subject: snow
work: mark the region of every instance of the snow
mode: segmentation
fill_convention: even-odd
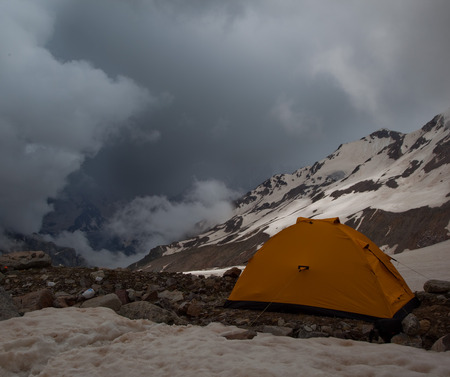
[[[450,240],[431,246],[420,249],[406,251],[392,256],[396,261],[391,261],[403,277],[412,291],[419,291],[423,290],[423,286],[426,281],[431,279],[446,280],[450,281]]]
[[[228,270],[234,267],[235,267],[241,270],[241,271],[246,267],[242,265],[239,266],[232,266],[224,268],[215,268],[211,269],[199,270],[184,272],[183,273],[187,274],[198,275],[196,276],[202,275],[206,277],[213,276],[223,276],[224,273]]]
[[[450,359],[446,353],[440,353],[391,344],[382,345],[331,338],[294,339],[289,337],[279,337],[269,334],[259,334],[251,340],[228,340],[222,335],[237,331],[237,328],[214,323],[206,327],[188,326],[171,326],[163,324],[156,324],[146,320],[129,320],[106,308],[79,309],[75,308],[57,309],[49,308],[27,314],[22,318],[14,318],[3,322],[0,331],[0,374],[5,377],[20,376],[68,376],[72,377],[85,376],[131,377],[146,376],[197,376],[233,376],[364,376],[450,376]]]
[[[9,319],[0,323],[0,377],[38,376],[43,377],[100,377],[179,376],[186,377],[219,376],[223,377],[306,376],[450,376],[450,353],[441,353],[392,344],[374,344],[334,338],[297,339],[260,333],[252,340],[227,340],[224,335],[242,330],[235,327],[214,323],[206,327],[157,324],[146,320],[129,320],[106,308],[95,308],[81,309],[72,307],[63,309],[49,308],[28,313],[23,317]],[[397,267],[413,290],[421,290],[424,281],[430,278],[450,280],[450,240],[440,244],[418,250],[408,251],[395,256],[399,262]],[[217,268],[210,273],[223,272]]]

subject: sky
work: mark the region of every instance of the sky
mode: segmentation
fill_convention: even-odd
[[[318,1],[300,0],[260,1],[172,0],[1,0],[0,5],[0,173],[0,228],[28,233],[38,231],[44,215],[53,209],[47,199],[58,197],[70,183],[88,191],[92,188],[126,204],[119,217],[132,208],[153,216],[155,208],[171,208],[166,217],[185,219],[190,225],[225,220],[230,210],[226,203],[277,173],[290,173],[325,157],[343,143],[356,140],[384,127],[405,133],[416,130],[450,106],[450,50],[448,46],[450,3],[445,0]],[[204,215],[190,216],[192,206],[204,208]],[[206,193],[206,199],[194,199]]]

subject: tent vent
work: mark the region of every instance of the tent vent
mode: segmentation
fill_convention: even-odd
[[[299,272],[306,271],[304,270],[309,270],[309,266],[303,265],[299,265],[298,268]]]

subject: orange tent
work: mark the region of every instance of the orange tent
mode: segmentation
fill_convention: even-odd
[[[340,223],[339,218],[323,219],[309,219],[300,217],[295,224],[283,230],[268,240],[249,261],[244,271],[238,280],[225,305],[232,308],[253,309],[276,311],[298,311],[335,316],[366,319],[393,318],[402,318],[416,305],[417,299],[390,261],[390,257],[385,254],[367,237],[350,227]]]

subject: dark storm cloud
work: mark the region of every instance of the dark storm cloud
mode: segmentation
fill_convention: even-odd
[[[99,151],[105,141],[125,125],[130,117],[146,106],[150,106],[153,101],[148,91],[123,76],[110,77],[84,60],[75,60],[64,63],[59,62],[43,46],[52,33],[52,12],[35,2],[19,1],[5,1],[0,4],[0,83],[0,169],[2,180],[0,191],[0,224],[8,229],[30,232],[39,230],[42,216],[51,209],[47,203],[48,196],[56,196],[63,187],[67,176],[78,169],[86,156],[93,156]]]
[[[110,195],[132,202],[137,197],[181,198],[199,182],[218,181],[233,189],[249,190],[274,173],[290,172],[324,157],[341,143],[355,140],[382,127],[408,132],[419,128],[434,115],[447,109],[450,101],[449,50],[448,46],[450,3],[444,0],[348,1],[281,1],[83,0],[9,1],[1,3],[0,125],[2,149],[1,173],[9,184],[2,186],[2,222],[6,225],[29,229],[36,228],[40,216],[50,209],[44,199],[61,191],[67,176],[79,168]],[[27,203],[14,210],[8,203]]]

